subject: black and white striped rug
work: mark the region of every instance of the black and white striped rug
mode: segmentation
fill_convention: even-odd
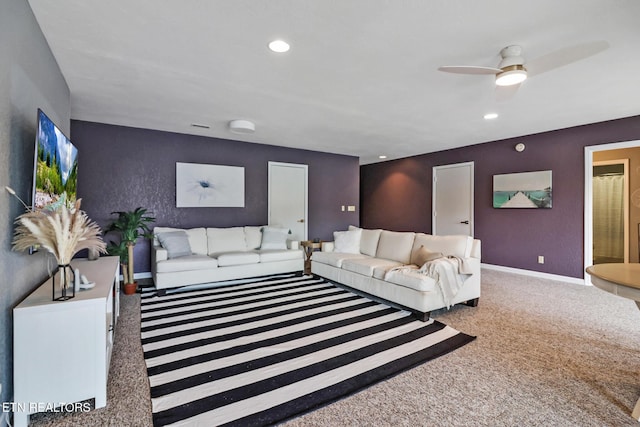
[[[158,297],[153,292],[143,293],[141,305],[141,336],[150,384],[154,425],[214,426],[221,425],[257,426],[274,424],[337,400],[417,365],[461,347],[475,338],[433,320],[425,323],[413,319],[410,313],[361,297],[321,279],[308,276],[275,276],[254,281],[207,289],[184,291]]]

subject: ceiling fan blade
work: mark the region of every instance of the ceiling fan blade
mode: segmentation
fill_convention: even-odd
[[[610,45],[606,40],[597,41],[579,44],[563,48],[542,56],[531,61],[527,61],[525,65],[530,77],[536,75],[582,60],[597,54],[607,49]]]
[[[483,75],[484,74],[496,74],[503,71],[497,68],[477,66],[442,66],[437,69],[440,71],[452,73],[463,74]]]

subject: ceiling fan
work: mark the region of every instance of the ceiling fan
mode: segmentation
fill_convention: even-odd
[[[518,85],[529,77],[590,57],[608,48],[610,43],[603,41],[596,41],[594,42],[584,43],[560,49],[531,61],[525,62],[522,46],[516,45],[511,45],[504,48],[500,51],[501,60],[497,67],[474,66],[470,65],[454,66],[442,66],[438,68],[439,71],[462,74],[483,75],[495,75],[496,86],[507,86]]]

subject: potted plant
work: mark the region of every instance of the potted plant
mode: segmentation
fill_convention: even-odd
[[[123,270],[124,288],[125,294],[129,295],[136,292],[137,284],[134,279],[134,256],[133,249],[139,237],[152,238],[152,232],[148,225],[155,221],[155,217],[151,216],[145,208],[139,207],[132,211],[117,211],[110,214],[119,216],[107,227],[106,232],[116,232],[120,234],[120,239],[119,243],[110,243],[108,249],[109,253],[120,256],[120,261],[123,266]]]
[[[122,241],[118,243],[112,242],[114,241],[109,241],[106,248],[107,253],[110,255],[119,257],[120,264],[120,268],[123,276],[123,289],[126,295],[135,293],[137,285],[135,284],[133,280],[129,280],[128,269],[128,248],[126,242]]]

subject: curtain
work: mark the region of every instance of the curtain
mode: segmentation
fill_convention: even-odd
[[[604,257],[607,258],[618,258],[624,261],[624,203],[623,199],[624,179],[624,175],[605,175],[593,177],[593,230],[594,258]]]

